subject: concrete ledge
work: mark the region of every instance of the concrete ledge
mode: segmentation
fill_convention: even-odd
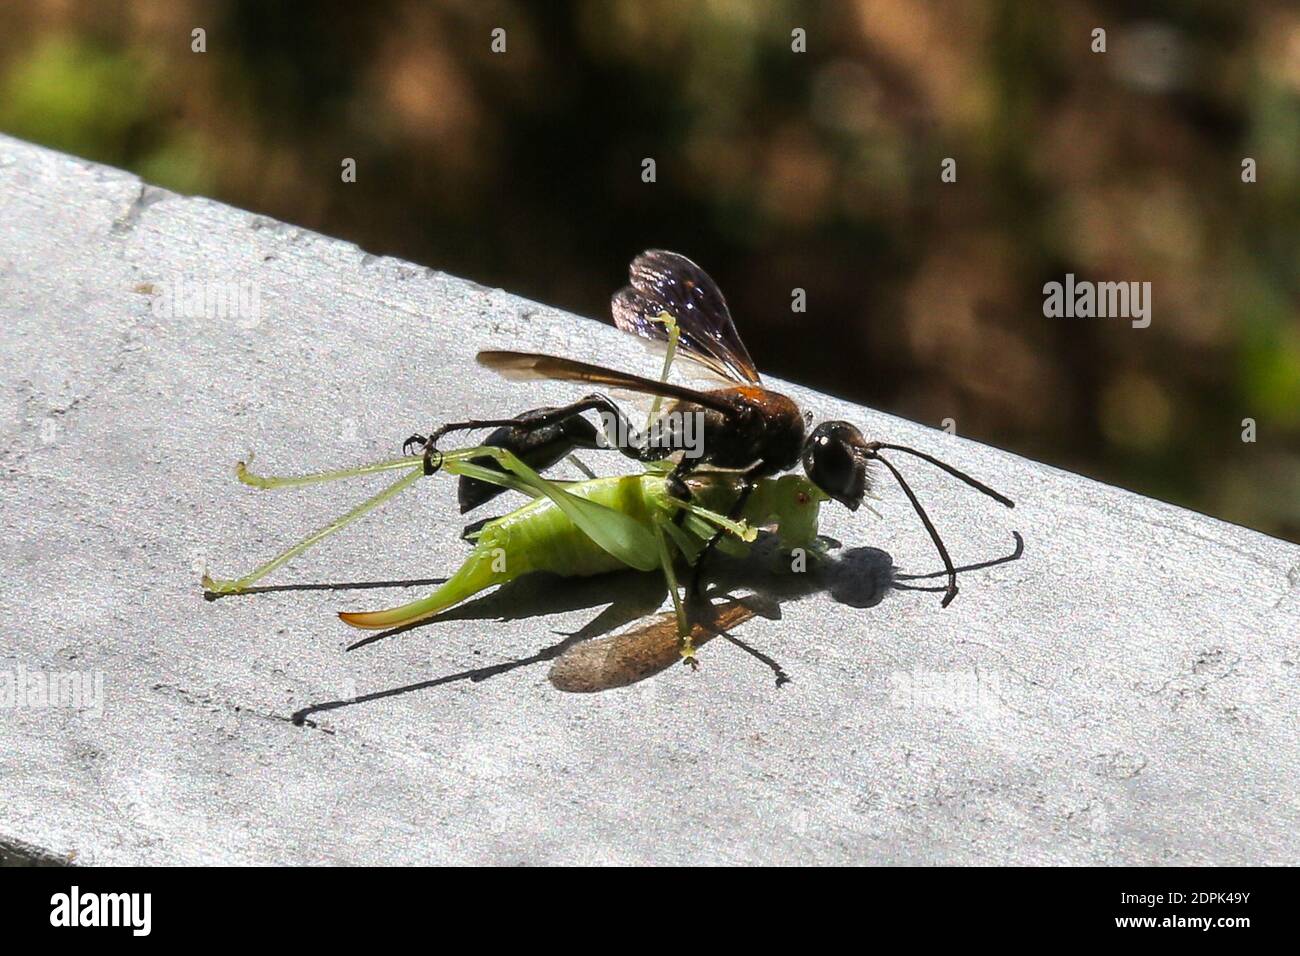
[[[569,388],[502,384],[472,364],[476,349],[504,346],[556,351],[645,368],[645,351],[605,326],[202,199],[156,191],[128,175],[0,137],[0,326],[3,442],[0,673],[102,675],[102,712],[32,705],[0,710],[0,845],[81,863],[754,862],[1293,864],[1300,862],[1300,739],[1296,727],[1300,634],[1300,548],[797,387],[789,390],[814,411],[941,454],[1015,498],[1010,513],[923,467],[908,472],[963,565],[1006,554],[1015,528],[1026,541],[1021,559],[966,574],[958,601],[941,611],[936,594],[888,588],[893,573],[937,570],[928,542],[897,488],[883,487],[882,521],[828,507],[824,531],[857,551],[857,569],[884,582],[867,601],[830,588],[780,596],[782,620],[752,619],[735,632],[792,677],[779,690],[768,667],[722,640],[706,647],[698,674],[677,667],[618,691],[561,694],[546,680],[549,650],[573,632],[596,636],[643,613],[660,595],[637,580],[528,584],[391,639],[347,653],[355,636],[332,612],[393,604],[430,586],[286,590],[207,603],[197,584],[202,569],[236,574],[365,496],[375,481],[263,494],[235,484],[231,464],[254,449],[264,470],[285,473],[387,457],[411,431],[484,410],[511,412],[573,395]],[[279,572],[270,584],[388,583],[442,577],[463,557],[450,482],[433,480]],[[162,291],[189,280],[244,282],[260,307],[209,319],[157,306]],[[300,709],[356,697],[362,702],[315,712],[312,727],[289,720]]]

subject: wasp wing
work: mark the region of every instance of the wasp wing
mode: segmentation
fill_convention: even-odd
[[[681,353],[718,375],[733,382],[760,384],[760,377],[735,327],[724,297],[714,281],[694,262],[682,255],[662,250],[649,250],[636,257],[629,267],[631,284],[612,296],[611,309],[615,324],[621,330],[655,341],[666,341],[669,333],[659,317],[665,313],[675,319],[679,329],[679,346]]]
[[[713,395],[668,382],[664,382],[562,357],[543,354],[506,351],[482,351],[477,354],[478,363],[497,372],[507,379],[520,380],[555,380],[586,383],[681,400],[729,415],[734,413],[733,405]]]

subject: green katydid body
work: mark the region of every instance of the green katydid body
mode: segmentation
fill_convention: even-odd
[[[697,471],[687,481],[692,495],[688,502],[669,495],[667,470],[652,464],[645,473],[566,483],[545,479],[508,450],[492,445],[439,453],[439,468],[448,473],[477,479],[528,494],[535,500],[482,526],[470,556],[452,577],[424,599],[383,611],[339,614],[344,621],[359,628],[382,629],[406,625],[435,615],[484,590],[537,570],[568,576],[589,576],[622,569],[662,570],[675,607],[684,658],[694,660],[685,608],[679,598],[674,565],[680,557],[694,564],[712,538],[725,531],[717,545],[725,552],[743,551],[761,527],[775,527],[784,548],[813,548],[817,534],[820,505],[829,497],[807,479],[793,475],[759,480],[753,487],[737,521],[728,518],[742,488],[737,473]],[[404,477],[238,579],[216,579],[204,574],[203,585],[211,594],[247,593],[257,582],[326,537],[336,533],[407,489],[424,474],[428,463],[421,457],[405,457],[352,468],[292,477],[254,476],[241,461],[235,472],[243,483],[263,489],[305,486],[386,471],[407,471]],[[667,350],[661,378],[666,381],[678,341],[677,323],[669,313],[658,318],[667,328]],[[483,458],[494,459],[498,469],[483,468]]]
[[[539,497],[516,510],[486,524],[478,534],[472,554],[449,580],[423,599],[383,611],[339,614],[344,621],[359,628],[380,629],[401,626],[435,615],[492,586],[503,584],[529,572],[545,571],[567,576],[588,576],[624,569],[631,566],[580,529],[550,497]],[[691,563],[724,520],[739,494],[737,475],[701,472],[687,482],[693,495],[688,504],[671,497],[664,473],[651,472],[562,484],[565,493],[632,519]],[[721,547],[733,553],[754,537],[757,526],[776,526],[783,548],[811,548],[817,534],[820,504],[827,497],[803,477],[789,475],[760,480],[747,501],[738,524],[731,524],[732,535],[722,538]]]

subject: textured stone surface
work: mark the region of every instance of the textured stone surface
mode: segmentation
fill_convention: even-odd
[[[800,388],[789,391],[820,416],[857,420],[873,433],[940,453],[1018,500],[1012,513],[921,465],[906,469],[962,564],[1008,552],[1013,528],[1025,536],[1022,559],[965,575],[960,597],[943,611],[936,594],[870,586],[890,562],[911,573],[938,569],[928,541],[897,488],[881,488],[881,520],[828,507],[823,531],[855,548],[866,600],[820,592],[783,599],[780,621],[754,617],[734,632],[793,678],[778,689],[767,666],[723,640],[704,648],[698,674],[675,667],[630,687],[587,696],[556,692],[538,655],[576,630],[598,635],[663,596],[636,579],[522,586],[433,624],[347,652],[356,635],[333,612],[392,605],[430,586],[281,591],[205,602],[199,572],[238,574],[366,495],[383,477],[295,491],[256,492],[233,481],[232,462],[255,448],[261,470],[285,473],[388,457],[411,431],[476,412],[511,412],[575,395],[571,387],[501,383],[474,365],[476,349],[506,346],[561,352],[649,371],[645,350],[606,326],[208,201],[169,195],[118,172],[0,138],[0,343],[3,347],[0,673],[102,673],[103,714],[28,705],[0,711],[0,844],[91,862],[626,862],[1299,863],[1297,671],[1300,660],[1300,548]],[[434,479],[282,570],[269,583],[397,582],[449,574],[463,555],[450,480]],[[237,318],[174,318],[153,302],[178,277],[254,283],[261,313]],[[297,709],[361,695],[363,702],[315,713],[315,728],[289,722]]]

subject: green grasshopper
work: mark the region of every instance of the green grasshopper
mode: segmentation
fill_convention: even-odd
[[[804,477],[794,475],[762,479],[749,491],[738,518],[727,517],[745,492],[739,474],[701,471],[687,481],[690,501],[672,495],[668,463],[647,463],[645,473],[568,482],[545,479],[509,450],[490,445],[440,452],[439,470],[523,493],[534,500],[514,511],[486,523],[475,534],[474,550],[456,573],[427,597],[389,610],[339,613],[343,621],[361,629],[387,629],[405,626],[438,614],[487,589],[533,571],[547,571],[564,576],[587,576],[629,568],[643,571],[662,570],[671,596],[684,659],[694,662],[692,633],[678,589],[675,567],[678,557],[693,565],[720,534],[717,547],[735,556],[755,540],[759,526],[774,526],[784,549],[816,552],[820,504],[830,498]],[[235,469],[239,481],[260,489],[298,487],[393,470],[407,470],[404,477],[241,578],[224,580],[203,576],[203,588],[214,594],[240,593],[315,544],[401,493],[426,473],[423,455],[379,462],[354,468],[293,477],[257,476],[241,461]],[[675,320],[666,314],[656,319],[666,325],[668,344],[661,376],[666,381],[676,349],[678,332]]]
[[[661,571],[670,590],[683,657],[694,662],[692,632],[677,585],[676,568],[679,558],[693,566],[691,590],[696,594],[707,554],[715,547],[733,551],[755,540],[758,526],[774,525],[785,548],[814,551],[821,503],[833,499],[856,512],[872,489],[868,467],[878,461],[898,483],[936,546],[948,579],[941,605],[947,607],[957,594],[957,570],[936,528],[901,473],[881,451],[904,453],[927,462],[1008,507],[1014,502],[972,477],[918,449],[866,439],[854,425],[839,421],[824,422],[808,433],[812,420],[792,399],[766,388],[737,333],[722,294],[703,269],[679,254],[654,249],[636,258],[630,268],[631,285],[615,294],[610,304],[617,327],[667,347],[659,381],[557,356],[505,351],[479,352],[477,362],[510,378],[549,379],[625,389],[654,397],[644,439],[611,443],[625,456],[643,464],[644,473],[574,482],[547,480],[538,473],[578,448],[599,447],[594,427],[582,416],[595,411],[618,425],[631,423],[607,395],[598,392],[559,408],[537,408],[511,419],[478,419],[443,424],[428,435],[412,435],[403,447],[423,446],[424,453],[345,470],[288,478],[257,477],[240,464],[239,479],[259,488],[291,487],[392,470],[407,472],[401,479],[239,580],[203,580],[209,592],[243,592],[268,573],[406,489],[419,478],[443,470],[460,477],[462,511],[492,498],[501,488],[523,492],[534,501],[481,527],[468,561],[428,597],[389,610],[340,614],[343,621],[360,628],[386,629],[404,626],[444,611],[483,590],[537,569],[577,577],[626,568]],[[674,400],[668,418],[701,422],[701,445],[693,457],[673,443],[687,434],[652,429],[664,398]],[[679,344],[684,358],[722,379],[723,387],[700,391],[667,381]],[[507,437],[489,435],[483,444],[444,453],[436,444],[448,432],[508,428]],[[808,478],[780,474],[801,464]],[[681,461],[667,460],[680,449]]]
[[[475,535],[474,549],[458,571],[427,597],[389,610],[339,613],[342,621],[362,629],[387,629],[408,625],[439,613],[488,588],[538,570],[566,576],[588,576],[629,568],[663,573],[673,600],[684,657],[690,662],[694,655],[685,609],[679,595],[675,567],[679,557],[693,564],[719,529],[725,534],[719,548],[735,555],[756,539],[759,526],[774,526],[783,548],[816,551],[820,505],[829,498],[804,477],[791,475],[761,480],[749,495],[739,520],[725,516],[741,493],[739,475],[704,471],[690,478],[690,501],[672,496],[666,467],[643,473],[570,482],[545,479],[509,451],[490,445],[443,452],[441,471],[484,481],[527,494],[534,499],[512,512],[487,522]],[[244,576],[234,580],[202,579],[206,591],[221,594],[245,592],[269,573],[400,493],[424,475],[421,455],[371,464],[359,468],[282,478],[253,475],[242,461],[235,470],[241,482],[262,489],[294,487],[391,470],[407,470],[407,474],[384,490]],[[483,458],[495,460],[501,472],[482,465]]]

